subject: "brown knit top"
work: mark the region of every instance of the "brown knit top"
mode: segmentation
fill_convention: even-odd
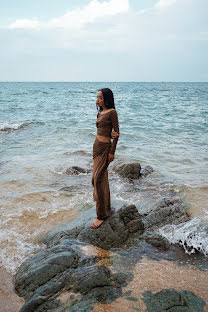
[[[119,126],[117,113],[115,109],[113,109],[103,114],[99,113],[97,115],[96,128],[97,126],[97,135],[98,135],[111,138],[111,133],[113,128],[119,135]],[[109,153],[112,154],[116,153],[115,152],[118,139],[118,137],[114,138],[112,143],[111,148]]]

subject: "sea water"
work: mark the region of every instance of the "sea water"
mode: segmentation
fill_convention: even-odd
[[[124,82],[12,82],[0,82],[0,209],[1,217],[0,240],[0,263],[13,273],[19,264],[32,253],[44,247],[39,245],[39,237],[55,225],[72,220],[83,211],[95,207],[92,196],[91,172],[75,176],[67,175],[67,169],[75,165],[90,169],[92,165],[92,147],[96,133],[96,95],[99,88],[108,87],[113,91],[120,124],[120,136],[117,147],[115,160],[137,161],[144,165],[151,165],[155,171],[140,183],[129,183],[119,178],[111,169],[113,164],[109,166],[112,205],[116,207],[129,203],[135,204],[139,210],[145,211],[159,198],[173,192],[184,199],[193,217],[190,222],[177,226],[169,225],[159,231],[172,242],[181,242],[187,252],[195,252],[193,248],[187,250],[187,244],[197,248],[206,255],[208,254],[208,127],[208,83]]]

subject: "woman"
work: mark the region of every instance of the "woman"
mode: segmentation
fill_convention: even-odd
[[[92,183],[94,187],[93,198],[96,203],[96,209],[97,217],[92,224],[92,228],[96,228],[100,226],[106,218],[108,218],[114,211],[110,205],[110,194],[108,178],[108,173],[107,168],[110,162],[114,160],[114,155],[119,135],[119,129],[118,118],[117,113],[115,109],[113,92],[109,88],[105,88],[98,91],[96,104],[99,111],[97,115],[97,120],[96,124],[97,130],[97,135],[93,147],[93,164]],[[113,142],[111,142],[111,137],[113,138]]]

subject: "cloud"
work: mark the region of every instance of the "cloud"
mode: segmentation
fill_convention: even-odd
[[[17,20],[7,27],[10,29],[37,29],[41,27],[41,23],[37,20],[22,19],[18,19],[20,20]]]
[[[25,49],[52,48],[80,50],[80,48],[84,51],[101,51],[106,50],[114,52],[118,51],[128,52],[131,54],[134,49],[140,49],[144,46],[149,47],[160,44],[165,40],[173,43],[178,40],[207,40],[207,20],[205,12],[206,0],[159,0],[152,8],[135,12],[129,9],[129,0],[113,0],[101,2],[97,0],[92,0],[86,5],[70,11],[60,17],[54,18],[45,22],[41,22],[37,19],[31,20],[27,19],[17,20],[8,27],[11,39],[13,31],[15,35],[14,44],[22,40],[23,44],[18,44],[18,49]],[[189,14],[186,13],[189,9]]]
[[[127,12],[129,8],[128,0],[114,0],[106,1],[101,3],[97,0],[91,0],[88,4],[82,7],[68,12],[62,16],[57,18],[52,19],[47,22],[41,22],[37,20],[21,19],[15,21],[15,22],[8,26],[9,29],[53,29],[62,28],[66,29],[70,28],[75,29],[80,28],[84,25],[88,23],[94,23],[97,19],[101,19],[107,16],[114,16],[121,13]]]
[[[14,63],[21,68],[27,67],[28,71],[22,79],[26,79],[31,66],[31,72],[36,72],[35,80],[38,80],[39,71],[42,80],[41,73],[45,67],[44,80],[51,79],[50,72],[51,68],[59,72],[58,81],[63,76],[65,80],[84,80],[100,80],[104,79],[125,80],[169,80],[190,80],[196,72],[199,77],[207,77],[208,31],[207,15],[208,5],[207,0],[160,0],[150,9],[136,11],[130,10],[128,0],[107,0],[100,2],[96,0],[91,0],[88,4],[68,12],[62,16],[43,22],[38,19],[28,20],[17,20],[6,28],[0,30],[0,40],[4,43],[0,52],[0,58],[1,64],[5,64],[5,77],[8,77],[9,73],[6,68],[10,68],[14,71]],[[18,68],[20,77],[22,70]],[[57,78],[54,73],[54,80]]]
[[[161,9],[166,8],[174,4],[177,0],[160,0],[155,4],[155,8]]]

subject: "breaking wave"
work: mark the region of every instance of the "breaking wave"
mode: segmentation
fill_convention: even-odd
[[[0,122],[0,133],[8,133],[18,130],[23,129],[27,127],[32,124],[45,124],[42,122],[20,122],[10,121],[8,122]]]
[[[208,256],[208,225],[198,218],[194,216],[190,221],[177,225],[170,224],[163,227],[159,230],[160,235],[168,239],[169,242],[173,244],[180,243],[178,244],[182,245],[186,253],[190,254],[194,253],[198,251],[206,256]],[[208,216],[205,216],[205,218],[208,222]],[[203,221],[205,221],[204,218]]]

